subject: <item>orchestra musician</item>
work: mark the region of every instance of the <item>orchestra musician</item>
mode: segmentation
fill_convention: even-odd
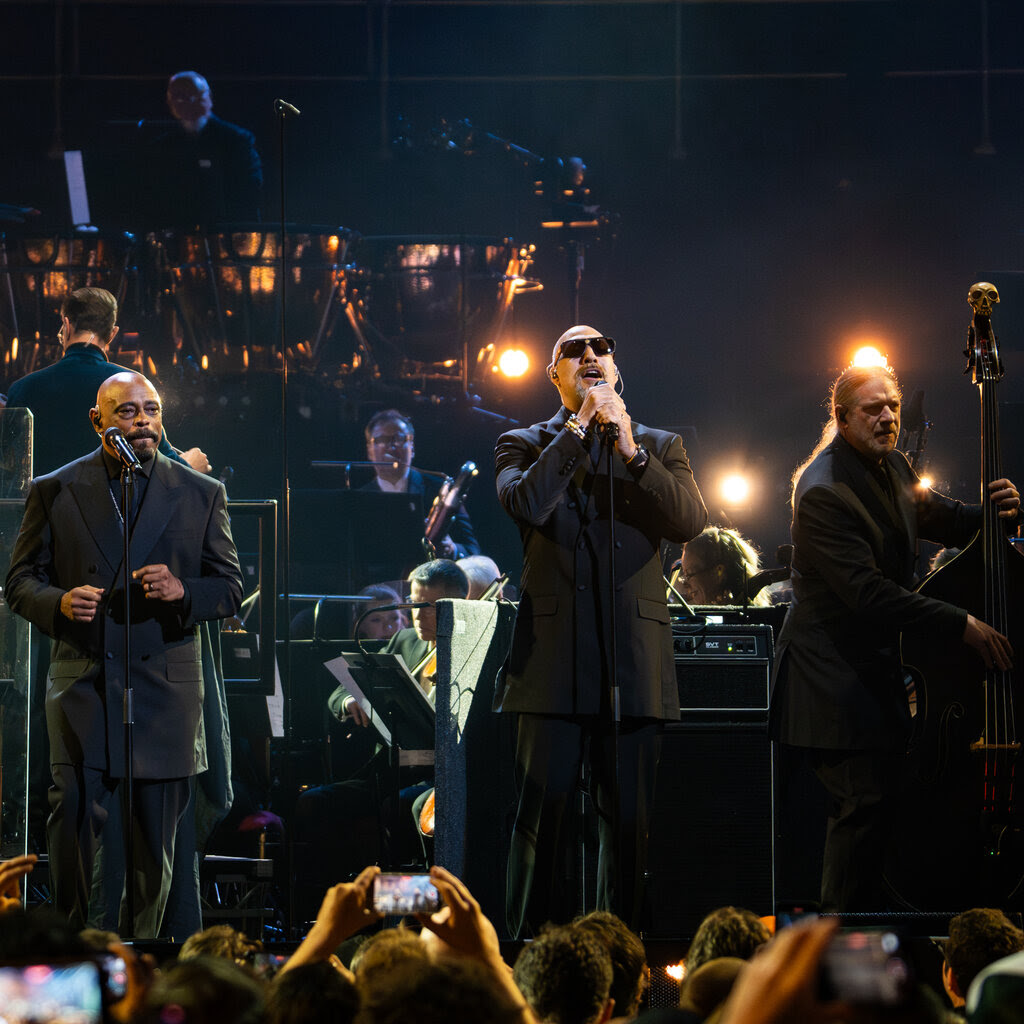
[[[792,537],[795,549],[792,566],[793,599],[777,644],[770,705],[770,732],[775,741],[806,750],[830,800],[821,891],[822,908],[839,912],[876,912],[884,909],[883,870],[890,818],[912,723],[897,642],[901,631],[961,636],[990,667],[1009,668],[1012,654],[1007,638],[959,607],[913,592],[917,537],[948,544],[964,544],[981,526],[981,505],[965,505],[924,487],[904,456],[894,449],[899,435],[901,393],[897,381],[885,367],[851,367],[838,377],[831,389],[831,416],[814,451],[794,475]],[[1017,521],[1021,499],[1009,479],[993,481],[989,498],[998,505],[1000,518]]]
[[[372,839],[358,856],[352,830],[357,822],[382,815],[380,796],[384,792],[385,750],[379,746],[372,760],[349,779],[310,789],[301,795],[296,810],[296,831],[300,842],[308,844],[307,873],[329,883],[344,875],[344,866],[354,864],[358,857],[373,859],[381,855]],[[436,601],[445,598],[466,598],[469,582],[460,568],[451,560],[439,559],[420,564],[409,575],[411,604],[424,604],[411,609],[413,625],[394,634],[380,652],[399,655],[431,701],[434,697],[434,677],[436,670]],[[418,796],[432,785],[432,766],[414,765],[401,768],[402,835],[392,837],[392,857],[402,864],[420,855],[422,848],[414,827],[412,804]],[[328,697],[328,707],[333,718],[367,728],[371,721],[354,696],[342,684]]]
[[[374,479],[359,489],[365,491],[422,495],[426,512],[439,489],[412,465],[415,452],[415,430],[409,419],[396,409],[386,409],[374,414],[364,429],[368,461],[374,462]],[[480,546],[473,529],[472,523],[464,505],[460,504],[453,513],[449,526],[449,531],[436,545],[438,558],[456,560],[480,553]]]
[[[642,901],[648,815],[659,749],[659,722],[679,718],[679,701],[660,555],[661,539],[685,543],[705,527],[707,514],[679,436],[634,422],[615,386],[619,381],[614,342],[587,325],[568,329],[555,343],[547,373],[562,403],[552,419],[502,434],[495,449],[499,501],[519,527],[524,550],[521,598],[498,709],[519,716],[516,767],[519,801],[511,845],[507,885],[508,926],[513,936],[535,933],[548,920],[568,921],[576,910],[573,887],[559,876],[571,824],[569,814],[584,757],[591,768],[591,791],[599,817],[598,908],[611,909],[635,928]],[[614,483],[616,676],[621,695],[620,709],[611,705],[609,471]],[[615,788],[619,793],[618,836],[610,819]],[[619,778],[610,754],[618,733]],[[622,711],[616,728],[613,710]],[[622,863],[613,863],[617,847]]]
[[[143,177],[148,185],[143,202],[146,217],[155,228],[208,228],[220,224],[259,221],[263,178],[261,162],[252,132],[215,116],[211,89],[206,79],[196,71],[179,71],[169,78],[166,93],[167,105],[177,124],[154,140],[146,159]]]

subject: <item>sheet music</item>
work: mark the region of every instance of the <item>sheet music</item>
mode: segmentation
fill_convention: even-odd
[[[324,666],[356,700],[369,719],[371,724],[376,730],[386,744],[391,746],[391,735],[385,724],[380,717],[376,715],[369,701],[351,674],[344,656],[340,656],[324,663]]]

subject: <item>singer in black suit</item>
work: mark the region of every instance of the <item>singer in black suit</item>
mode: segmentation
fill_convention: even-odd
[[[899,653],[899,631],[960,636],[989,662],[1008,669],[1011,656],[1008,639],[964,610],[913,591],[917,537],[962,546],[981,526],[981,506],[965,505],[924,487],[902,454],[895,450],[900,424],[900,392],[894,377],[883,367],[850,367],[832,385],[832,415],[814,452],[797,473],[793,499],[793,598],[777,644],[770,708],[772,738],[792,747],[809,749],[812,764],[831,798],[821,891],[822,909],[841,912],[878,912],[886,909],[882,883],[885,850],[893,805],[912,724]],[[993,481],[991,497],[1005,518],[1017,518],[1020,497],[1010,480]]]
[[[598,903],[636,927],[641,904],[649,808],[656,770],[660,721],[679,718],[679,702],[660,552],[661,539],[684,543],[702,531],[708,517],[679,436],[633,422],[615,386],[620,379],[613,356],[614,342],[588,326],[576,326],[560,336],[547,371],[563,403],[551,420],[503,434],[496,447],[498,499],[518,525],[524,547],[522,592],[499,710],[518,714],[517,781],[521,792],[511,846],[507,887],[508,926],[514,936],[535,932],[547,920],[565,921],[573,914],[575,893],[558,872],[572,831],[567,820],[584,758],[591,768],[591,790],[599,817]],[[609,464],[614,487],[615,573],[614,595],[609,585]],[[621,708],[610,706],[611,605],[616,622],[616,674]],[[610,823],[611,795],[618,780],[620,866],[613,863],[615,840]],[[621,711],[619,779],[609,755],[614,710]]]
[[[122,935],[157,937],[170,885],[176,825],[188,802],[190,778],[207,766],[202,707],[204,689],[198,623],[234,615],[241,601],[242,579],[228,521],[224,486],[158,454],[162,431],[160,399],[150,382],[137,373],[116,374],[102,384],[91,417],[98,434],[119,427],[141,465],[136,475],[136,499],[127,511],[120,506],[120,460],[106,441],[97,451],[32,482],[4,591],[10,607],[54,639],[46,703],[52,778],[48,840],[55,905],[75,924],[84,927],[96,850],[110,803],[125,773],[123,627],[126,602],[120,575],[123,517],[131,522],[131,672],[134,685],[135,875],[135,920],[121,920]]]

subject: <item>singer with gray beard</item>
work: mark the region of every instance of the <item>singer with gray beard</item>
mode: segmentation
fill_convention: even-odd
[[[131,673],[134,690],[134,778],[135,920],[121,920],[119,932],[139,938],[158,936],[171,880],[176,826],[188,803],[190,778],[207,767],[202,710],[204,688],[198,622],[232,616],[240,607],[242,580],[228,519],[223,485],[159,454],[163,415],[159,395],[143,375],[125,371],[102,383],[89,419],[103,442],[96,451],[32,482],[4,588],[10,609],[53,638],[46,701],[52,779],[47,835],[54,904],[78,929],[85,926],[94,859],[111,801],[122,796],[125,761],[123,713],[125,596],[122,581],[123,523],[129,517],[132,582],[128,596],[131,619]],[[120,479],[122,459],[139,461],[132,507],[123,510]]]
[[[518,715],[516,777],[519,799],[509,858],[506,905],[509,931],[517,938],[536,933],[547,920],[566,924],[576,912],[581,880],[563,875],[566,845],[571,841],[573,797],[584,761],[590,766],[592,796],[599,816],[598,908],[612,910],[636,929],[642,900],[649,813],[659,749],[661,721],[679,719],[680,709],[660,553],[660,541],[686,542],[702,531],[708,518],[679,436],[632,421],[616,385],[621,385],[613,340],[582,324],[563,333],[554,346],[548,373],[562,406],[550,420],[504,434],[496,446],[498,498],[519,529],[524,549],[522,594],[497,709]],[[611,581],[609,473],[614,493],[614,586]],[[620,707],[614,709],[611,693],[613,653]],[[618,793],[618,830],[612,827],[613,796]],[[619,770],[610,753],[618,732]],[[615,644],[610,638],[613,606]]]

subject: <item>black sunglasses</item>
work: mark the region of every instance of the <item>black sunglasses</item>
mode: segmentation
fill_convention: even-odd
[[[615,349],[615,341],[611,338],[603,337],[583,338],[569,339],[563,342],[559,348],[555,363],[564,358],[576,359],[582,357],[587,347],[591,348],[596,356],[603,356],[613,353]]]

